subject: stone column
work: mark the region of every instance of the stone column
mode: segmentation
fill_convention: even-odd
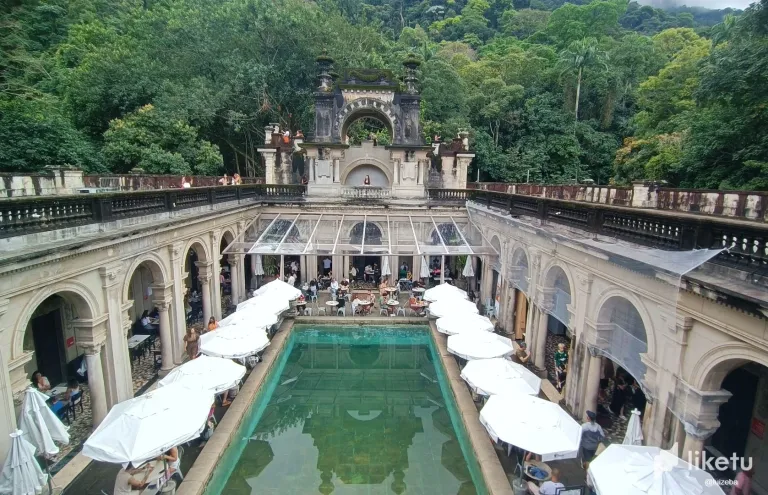
[[[171,322],[172,336],[169,342],[170,350],[172,353],[174,363],[181,364],[183,357],[183,351],[182,340],[187,331],[185,310],[184,305],[184,298],[188,289],[185,287],[183,270],[184,266],[184,260],[182,257],[184,248],[184,244],[180,242],[169,246],[172,274],[173,279],[170,281],[172,292],[169,298],[176,303],[172,306],[173,316]],[[167,281],[153,281],[157,284],[162,284]]]
[[[11,441],[9,434],[15,431],[17,427],[15,410],[13,399],[12,383],[8,366],[13,348],[9,345],[7,346],[0,346],[0,458],[5,458],[11,446]],[[3,317],[7,310],[10,302],[8,298],[0,300],[0,336],[5,339],[9,338],[8,333],[12,332],[3,320]]]
[[[703,430],[695,427],[687,423],[683,423],[685,431],[685,438],[680,456],[683,460],[701,468],[701,461],[704,448],[704,443],[717,429],[707,430]]]
[[[540,313],[539,317],[538,326],[536,332],[536,336],[535,357],[534,361],[536,366],[542,369],[546,369],[545,356],[546,358],[546,351],[547,330],[549,317],[548,313],[538,309]]]
[[[586,358],[588,362],[585,391],[584,408],[585,413],[588,410],[597,412],[599,386],[602,364],[602,357],[597,354],[596,350],[592,348],[588,348]]]
[[[240,302],[239,285],[239,279],[241,278],[239,261],[238,257],[234,256],[229,256],[230,271],[231,295],[232,305],[236,306]]]
[[[88,378],[89,392],[91,399],[92,414],[94,427],[98,426],[107,414],[107,396],[101,357],[101,352],[106,342],[107,336],[106,322],[108,321],[108,314],[95,319],[78,319],[72,324],[75,328],[77,345],[84,350]]]
[[[99,268],[106,302],[107,316],[107,335],[104,355],[110,364],[106,369],[107,403],[110,407],[117,403],[133,397],[133,387],[129,352],[126,339],[127,335],[126,330],[130,328],[130,323],[126,326],[123,320],[124,311],[122,305],[122,289],[121,285],[123,268],[121,262]]]
[[[286,276],[285,271],[285,259],[284,255],[280,255],[280,259],[279,264],[280,262],[279,270],[279,274],[280,280],[285,281]]]
[[[441,284],[445,283],[445,274],[444,276],[445,270],[445,257],[443,254],[441,257],[441,267],[440,282]]]
[[[106,393],[102,366],[101,355],[103,343],[83,346],[85,353],[85,360],[87,369],[89,392],[91,400],[92,416],[93,426],[97,427],[106,416],[107,412],[107,408]]]
[[[220,248],[221,235],[219,230],[210,233],[210,237],[212,246],[212,275],[213,279],[212,304],[212,313],[218,322],[222,317],[222,312],[221,308],[222,302],[222,290],[220,282],[220,276],[221,270],[220,261],[221,257]]]
[[[169,312],[172,307],[170,299],[164,299],[153,300],[154,305],[159,309],[159,329],[161,349],[161,355],[162,359],[161,372],[169,372],[174,366],[174,361],[171,349],[172,335],[170,324]],[[158,292],[162,295],[163,289],[159,287]]]
[[[275,169],[276,156],[277,150],[273,148],[256,149],[261,155],[264,161],[265,173],[265,184],[277,184],[277,179]],[[268,132],[267,137],[268,138],[272,135]]]
[[[203,326],[205,328],[212,314],[211,280],[212,276],[211,272],[212,262],[203,262],[199,261],[195,263],[198,268],[199,279],[201,283],[202,302],[203,312]]]

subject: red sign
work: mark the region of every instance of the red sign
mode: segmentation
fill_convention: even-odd
[[[66,347],[68,348],[72,347],[75,343],[75,338],[73,337],[68,337],[66,341]]]
[[[764,439],[765,427],[765,423],[755,418],[752,418],[751,423],[751,431],[754,435],[760,439]]]

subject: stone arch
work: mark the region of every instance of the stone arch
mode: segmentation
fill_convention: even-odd
[[[25,334],[35,310],[49,297],[57,295],[74,306],[80,319],[94,319],[101,314],[97,298],[86,284],[72,280],[66,280],[47,286],[39,290],[27,303],[21,312],[14,330],[12,340],[12,354],[11,359],[15,359],[21,356],[24,352],[23,346]]]
[[[196,253],[198,257],[198,261],[210,261],[210,256],[207,244],[203,240],[199,238],[190,238],[187,242],[183,251],[183,259],[185,259],[190,249],[194,248]]]
[[[601,318],[601,313],[607,306],[610,301],[617,299],[622,299],[632,306],[639,316],[642,322],[647,346],[646,354],[649,360],[655,361],[656,355],[656,337],[655,328],[651,314],[643,303],[641,299],[631,292],[615,286],[606,289],[600,293],[594,306],[591,310],[591,314],[597,315],[595,322],[598,324],[604,322]]]
[[[554,260],[547,264],[543,271],[542,284],[545,289],[566,288],[568,293],[573,300],[574,294],[574,287],[573,278],[568,267],[557,260]],[[567,281],[567,285],[563,283]]]
[[[392,185],[393,181],[392,173],[387,165],[381,161],[373,157],[367,157],[358,159],[351,162],[346,166],[341,174],[340,180],[342,184],[346,185],[348,176],[356,169],[362,166],[371,166],[381,171],[386,177],[389,185]]]
[[[529,255],[524,245],[518,244],[511,249],[510,264],[508,270],[512,271],[513,275],[511,279],[525,295],[526,298],[529,298],[531,273],[530,272]]]
[[[221,259],[228,256],[227,254],[223,254],[222,244],[225,242],[228,247],[236,238],[234,231],[234,228],[228,228],[223,230],[218,241],[219,245],[219,255]]]
[[[742,342],[731,342],[716,346],[701,357],[693,368],[689,382],[696,389],[704,391],[715,391],[720,390],[724,378],[732,371],[751,362],[768,367],[768,354],[752,345]]]
[[[398,120],[395,112],[391,105],[379,99],[368,97],[352,100],[344,105],[337,114],[335,126],[337,130],[340,142],[344,142],[348,128],[354,121],[364,117],[372,117],[377,119],[389,127],[393,143],[396,138],[396,132],[398,128]]]
[[[352,239],[358,234],[354,233],[358,226],[362,226],[364,222],[360,221],[362,222],[357,222],[350,228],[348,236],[351,244],[355,244]],[[376,222],[366,222],[366,228],[372,225],[378,230],[382,239],[385,231],[380,223]],[[364,235],[363,233],[359,235]]]
[[[158,284],[165,284],[169,279],[163,259],[154,252],[150,252],[138,257],[133,261],[128,270],[126,270],[126,275],[123,284],[123,302],[127,302],[130,297],[130,284],[134,273],[139,266],[143,264],[150,270],[153,278],[153,283]]]

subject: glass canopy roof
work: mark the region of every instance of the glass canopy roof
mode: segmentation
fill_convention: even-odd
[[[222,254],[308,255],[499,255],[466,215],[448,215],[408,214],[350,215],[307,213],[276,213],[272,214],[261,214],[252,221],[241,235],[226,247]]]

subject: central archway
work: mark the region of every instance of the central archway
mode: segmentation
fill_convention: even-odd
[[[397,125],[397,117],[389,104],[381,100],[374,98],[359,98],[349,102],[339,111],[335,126],[337,132],[337,136],[340,142],[346,142],[346,137],[350,126],[356,121],[365,118],[371,118],[380,121],[389,130],[390,136],[394,141],[396,135]]]

